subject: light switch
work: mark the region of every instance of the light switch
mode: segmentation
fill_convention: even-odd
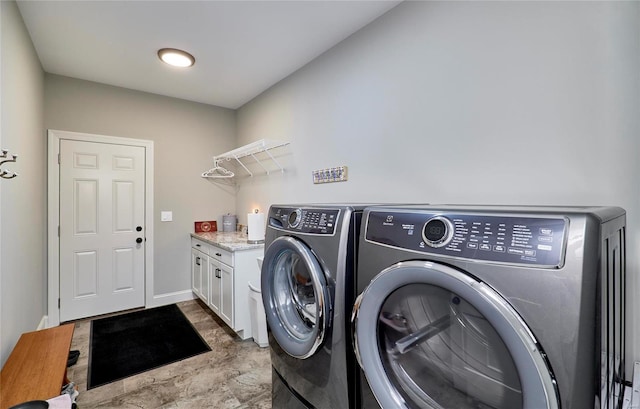
[[[161,221],[165,222],[169,222],[172,221],[172,211],[161,211]]]

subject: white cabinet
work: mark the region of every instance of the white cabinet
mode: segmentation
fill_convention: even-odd
[[[218,261],[210,257],[208,261],[208,266],[210,273],[211,283],[210,292],[210,296],[208,306],[220,317],[221,301],[221,288],[220,284],[221,274],[221,269]]]
[[[233,280],[234,276],[233,263],[233,253],[212,245],[210,249],[209,264],[209,268],[211,272],[211,295],[209,303],[210,308],[230,327],[235,329],[234,322],[233,297]]]
[[[249,300],[248,283],[252,282],[256,286],[260,281],[260,271],[257,264],[256,259],[263,256],[264,251],[262,247],[230,251],[211,243],[205,242],[192,237],[192,286],[194,294],[206,302],[210,309],[218,316],[243,339],[251,338],[251,324],[249,308]],[[197,257],[201,258],[198,265]],[[205,256],[200,249],[204,249]]]
[[[207,303],[209,299],[209,259],[206,251],[202,251],[202,244],[201,247],[195,248],[192,247],[191,254],[191,261],[192,269],[191,267],[192,279],[192,292]]]
[[[220,304],[221,308],[220,313],[220,317],[229,325],[236,330],[240,325],[233,325],[234,321],[234,296],[233,292],[234,288],[234,269],[226,264],[220,263],[220,287],[221,299]],[[238,305],[239,309],[243,307],[242,305]]]

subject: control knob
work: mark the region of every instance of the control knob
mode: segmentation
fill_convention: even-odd
[[[427,221],[424,226],[422,232],[422,237],[426,245],[427,245],[433,248],[438,248],[446,246],[452,239],[454,232],[454,227],[451,221],[445,217],[441,216],[434,216]]]
[[[289,227],[294,228],[295,228],[300,224],[302,217],[302,211],[301,209],[297,209],[292,211],[289,215],[288,220]]]

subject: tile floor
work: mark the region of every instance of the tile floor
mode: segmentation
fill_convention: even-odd
[[[90,319],[77,321],[71,347],[82,352],[77,364],[68,369],[68,376],[78,387],[80,393],[76,401],[79,409],[102,408],[160,408],[164,409],[185,408],[194,409],[205,408],[228,409],[271,409],[271,373],[269,348],[259,348],[252,340],[242,341],[207,308],[197,300],[177,304],[209,345],[212,351],[86,391],[90,328]]]

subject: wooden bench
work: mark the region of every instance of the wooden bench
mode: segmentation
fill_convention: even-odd
[[[22,334],[0,373],[0,409],[6,409],[16,404],[32,400],[46,400],[60,395],[62,386],[68,382],[66,375],[66,367],[74,329],[74,324],[67,324],[61,326]]]

